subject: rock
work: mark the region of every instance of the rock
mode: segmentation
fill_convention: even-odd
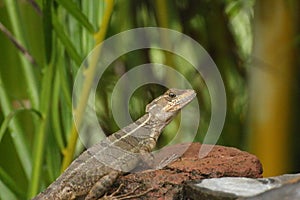
[[[198,153],[201,147],[201,143],[193,143],[192,145],[188,144],[183,144],[171,146],[169,152],[175,150],[181,146],[190,145],[188,149],[183,155],[180,160],[171,164],[166,168],[173,170],[179,170],[191,173],[197,174],[197,179],[207,178],[224,177],[245,177],[258,178],[262,177],[262,166],[260,162],[257,157],[247,152],[242,151],[232,147],[226,147],[217,145],[213,146],[211,152],[205,157],[201,159],[198,158]],[[205,146],[212,146],[210,145],[202,145]]]
[[[246,198],[242,198],[240,199],[249,200],[283,200],[281,199],[290,200],[295,200],[300,199],[300,173],[298,174],[289,174],[276,177],[268,178],[274,180],[278,181],[281,185],[280,187],[274,188],[265,192],[252,197]]]
[[[158,165],[162,160],[166,161],[174,155],[179,155],[183,154],[179,159],[163,168],[158,170],[148,170],[141,172],[132,173],[119,178],[111,192],[116,190],[120,184],[125,185],[120,191],[121,194],[131,193],[129,192],[134,190],[133,195],[141,194],[148,199],[159,199],[164,200],[182,198],[183,190],[182,190],[184,183],[195,180],[199,180],[208,178],[229,177],[244,177],[257,178],[262,177],[262,166],[259,160],[255,156],[243,151],[234,148],[215,145],[207,156],[199,160],[198,154],[201,147],[201,143],[189,143],[187,144],[179,144],[167,147],[157,154],[154,155],[154,163]],[[140,195],[137,199],[143,198]],[[209,145],[205,145],[208,147],[213,147]],[[146,194],[142,194],[146,191],[148,191]]]
[[[286,175],[274,177],[253,179],[253,178],[230,177],[216,178],[201,180],[199,183],[187,184],[184,190],[184,199],[196,199],[225,200],[237,199],[242,200],[263,200],[300,199],[300,174],[296,174],[294,175]]]

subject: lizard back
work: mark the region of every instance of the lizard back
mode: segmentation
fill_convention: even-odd
[[[70,165],[63,174],[44,191],[32,200],[49,200],[51,199],[66,200],[76,199],[78,197],[83,197],[87,200],[97,199],[103,195],[105,191],[115,180],[118,176],[124,172],[128,172],[136,167],[139,161],[140,155],[152,151],[164,127],[168,125],[177,113],[195,97],[196,93],[192,90],[187,90],[171,89],[148,104],[146,108],[146,114],[133,123],[127,126],[86,150],[76,159]]]

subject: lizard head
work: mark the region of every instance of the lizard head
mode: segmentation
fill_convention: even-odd
[[[193,100],[196,95],[195,91],[190,89],[184,90],[172,88],[167,91],[162,95],[154,100],[146,106],[146,112],[147,112],[154,116],[158,119],[163,122],[169,123],[176,114],[185,106],[190,102]]]

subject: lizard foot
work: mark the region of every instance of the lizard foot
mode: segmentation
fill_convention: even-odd
[[[111,194],[109,195],[106,194],[101,198],[98,200],[123,200],[128,199],[141,197],[142,196],[155,189],[153,188],[151,188],[143,192],[138,194],[134,194],[135,191],[139,188],[141,187],[139,186],[138,186],[135,188],[130,192],[126,194],[119,195],[115,195],[118,194],[121,189],[124,185],[125,184],[121,184],[117,190]]]
[[[157,165],[155,169],[157,169],[155,170],[161,169],[171,163],[177,160],[178,160],[178,159],[180,156],[181,155],[173,154],[161,160],[158,165]]]

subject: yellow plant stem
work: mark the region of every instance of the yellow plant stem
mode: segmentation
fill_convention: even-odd
[[[168,10],[167,1],[165,0],[157,0],[155,1],[157,17],[159,26],[164,28],[168,28],[169,26],[168,14]],[[165,60],[164,64],[171,67],[175,67],[172,57],[172,53],[165,51],[163,52],[165,59]],[[168,35],[164,32],[162,32],[161,37],[161,39],[160,39],[163,46],[167,48],[172,46]],[[169,79],[165,80],[169,83],[170,83],[174,80],[167,80]]]
[[[287,173],[291,170],[291,162],[290,157],[291,153],[289,149],[292,113],[292,94],[293,80],[297,73],[295,73],[295,60],[293,39],[295,38],[294,25],[291,9],[286,1],[281,0],[279,1],[257,1],[255,9],[254,30],[254,44],[253,57],[264,61],[255,63],[255,66],[251,68],[250,73],[250,119],[249,124],[251,136],[249,143],[251,152],[258,156],[262,163],[264,168],[264,176],[274,176]],[[271,6],[276,15],[272,16],[266,14]]]
[[[95,49],[89,66],[84,70],[85,82],[82,89],[80,101],[77,108],[73,108],[73,112],[76,119],[77,125],[79,129],[81,123],[83,114],[85,110],[89,95],[92,85],[97,64],[99,57],[100,51],[99,47]],[[64,155],[61,171],[64,171],[70,164],[72,162],[78,137],[77,129],[74,122],[71,129],[70,137],[66,148],[63,153]],[[113,10],[114,0],[106,0],[106,8],[101,24],[99,31],[95,35],[95,41],[96,45],[100,44],[104,39],[106,34],[110,19]]]

